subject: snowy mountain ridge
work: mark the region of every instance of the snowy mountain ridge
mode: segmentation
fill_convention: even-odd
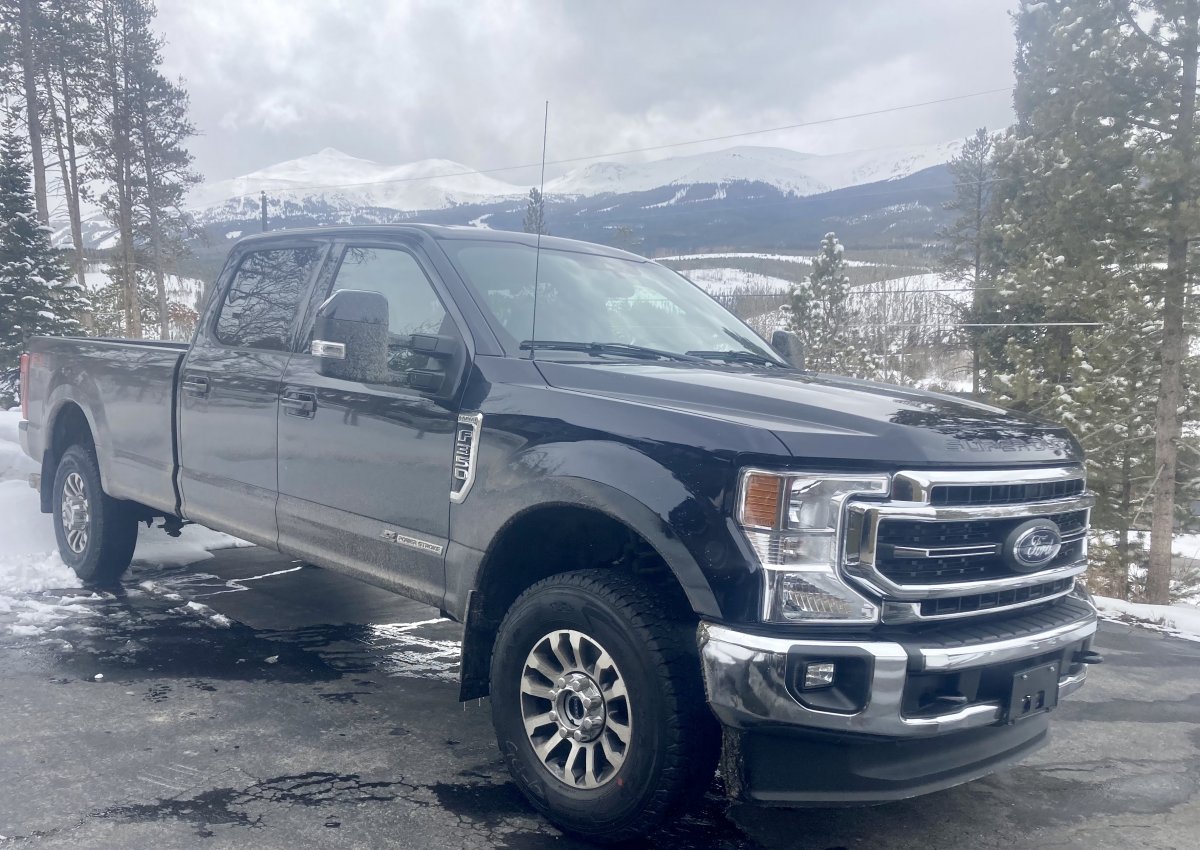
[[[576,197],[649,191],[662,187],[761,182],[798,197],[820,194],[849,186],[900,178],[947,162],[959,149],[961,141],[933,145],[898,147],[819,156],[781,148],[742,146],[704,153],[672,156],[641,163],[597,162],[574,169],[546,183],[546,195]],[[327,148],[314,154],[275,164],[242,176],[201,185],[190,195],[188,207],[198,212],[228,208],[238,211],[258,203],[259,193],[298,204],[313,199],[340,208],[380,208],[401,211],[436,210],[466,204],[486,203],[521,198],[528,187],[476,172],[468,165],[444,159],[429,159],[398,165],[385,165]]]
[[[261,191],[298,203],[306,198],[319,198],[339,206],[378,207],[397,210],[439,209],[460,204],[485,202],[524,194],[522,188],[474,171],[470,166],[445,159],[429,159],[393,166],[355,157],[332,148],[326,148],[314,154],[275,164],[242,176],[201,185],[190,196],[188,206],[196,211],[219,207],[229,201],[244,201],[257,205]]]
[[[573,170],[549,182],[546,187],[547,194],[588,196],[608,193],[621,194],[655,189],[664,186],[682,186],[704,184],[726,184],[741,181],[766,183],[784,192],[802,196],[818,194],[852,186],[900,178],[948,162],[960,149],[961,141],[932,145],[891,148],[826,155],[809,154],[782,148],[742,146],[713,152],[669,157],[644,163],[629,164],[601,162]]]

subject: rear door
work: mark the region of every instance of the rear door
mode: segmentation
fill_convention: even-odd
[[[323,278],[313,296],[319,302],[340,288],[383,293],[389,304],[389,370],[385,381],[370,384],[320,375],[320,361],[301,348],[287,366],[282,387],[284,402],[279,415],[279,500],[280,548],[290,553],[352,572],[416,598],[440,605],[444,588],[444,556],[448,535],[453,446],[458,420],[458,396],[467,348],[452,302],[444,296],[435,270],[418,247],[400,242],[358,241],[336,246],[332,275]],[[416,352],[410,345],[413,334],[452,337],[455,357],[438,359]]]
[[[277,542],[277,413],[282,375],[296,343],[297,320],[328,247],[314,239],[247,247],[230,261],[217,291],[220,302],[210,306],[182,369],[179,396],[179,475],[183,512],[187,518],[274,547]]]

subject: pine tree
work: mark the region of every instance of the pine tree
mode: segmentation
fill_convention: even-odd
[[[991,234],[991,207],[994,139],[985,128],[979,128],[974,135],[966,140],[959,154],[950,160],[949,167],[955,181],[954,198],[943,206],[958,213],[956,220],[939,234],[944,247],[940,262],[942,274],[946,279],[966,283],[972,291],[971,307],[962,314],[967,324],[981,324],[987,314],[991,275],[987,265],[988,251],[987,242]],[[984,334],[981,328],[973,328],[966,333],[972,354],[972,391],[976,394],[980,393],[981,352]]]
[[[1101,497],[1092,517],[1097,534],[1094,552],[1106,568],[1108,591],[1123,592],[1146,559],[1130,535],[1147,524],[1149,491],[1165,487],[1164,466],[1154,460],[1156,438],[1161,443],[1164,430],[1154,419],[1163,373],[1164,322],[1184,315],[1183,301],[1171,306],[1163,278],[1170,275],[1168,236],[1170,179],[1156,183],[1155,173],[1170,158],[1160,135],[1146,130],[1149,123],[1180,111],[1164,104],[1163,63],[1148,61],[1116,4],[1084,4],[1051,0],[1022,6],[1015,18],[1018,49],[1014,100],[1017,122],[995,146],[994,242],[987,246],[998,292],[991,319],[1006,326],[1003,333],[988,336],[983,353],[991,390],[1006,404],[1068,424],[1088,451],[1089,484]],[[1175,414],[1195,403],[1179,394]],[[1170,553],[1170,522],[1161,539]]]
[[[544,198],[542,192],[536,187],[532,187],[529,192],[526,210],[523,221],[523,229],[525,233],[547,234],[545,223]]]
[[[38,222],[35,197],[32,193],[28,146],[11,119],[0,137],[0,371],[14,367],[31,336],[73,333],[79,329],[78,314],[85,305],[81,288],[71,277],[61,255],[51,247],[49,229]]]
[[[1196,206],[1200,196],[1200,165],[1197,161],[1197,75],[1200,62],[1200,0],[1119,0],[1119,35],[1126,47],[1133,83],[1125,83],[1143,98],[1127,119],[1136,127],[1146,197],[1154,215],[1146,220],[1149,243],[1159,250],[1164,261],[1157,291],[1162,303],[1155,425],[1152,525],[1145,594],[1150,603],[1167,604],[1171,595],[1173,541],[1181,479],[1180,443],[1184,418],[1195,414],[1195,399],[1189,397],[1187,374],[1195,372],[1196,358],[1191,355],[1187,314],[1195,315],[1195,297],[1187,297],[1192,272],[1189,243],[1198,226]]]
[[[86,286],[82,214],[83,195],[82,164],[90,156],[83,144],[96,113],[95,93],[98,89],[102,67],[100,31],[96,20],[94,0],[43,0],[45,28],[40,62],[41,84],[44,91],[47,119],[67,211],[74,254],[73,263],[77,280],[82,288]],[[92,323],[89,315],[84,317],[85,324]]]
[[[163,337],[170,334],[170,312],[165,290],[165,276],[183,252],[189,221],[180,208],[186,189],[199,180],[191,169],[192,158],[183,143],[195,132],[187,117],[187,95],[182,85],[166,80],[158,70],[161,60],[161,40],[151,30],[155,7],[146,0],[100,0],[100,25],[103,68],[97,88],[97,122],[88,140],[95,154],[89,176],[108,185],[99,200],[118,234],[117,250],[108,267],[108,275],[119,290],[124,335],[141,338],[145,325],[157,323]],[[116,292],[105,292],[99,302],[110,304]]]
[[[813,263],[811,275],[792,289],[785,311],[785,322],[800,338],[803,344],[806,367],[822,372],[872,378],[876,370],[876,357],[850,307],[850,286],[844,254],[844,247],[832,232],[825,235]]]

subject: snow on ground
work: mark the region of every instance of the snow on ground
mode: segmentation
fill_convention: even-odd
[[[190,278],[182,278],[175,275],[165,275],[165,287],[169,301],[182,304],[195,309],[204,290],[204,282],[198,279]],[[98,292],[111,283],[111,277],[101,268],[94,265],[85,270],[85,285],[90,292]]]
[[[1097,596],[1094,598],[1102,618],[1112,621],[1135,625],[1187,640],[1200,642],[1200,607],[1183,603],[1168,606],[1137,603]]]
[[[43,635],[65,618],[89,613],[89,603],[101,597],[78,590],[81,582],[59,557],[52,516],[41,513],[37,493],[28,484],[28,474],[37,471],[37,465],[22,452],[18,443],[19,410],[0,411],[0,633],[29,637]],[[186,526],[179,538],[170,538],[158,529],[148,529],[142,526],[135,555],[135,563],[163,566],[180,566],[212,558],[211,550],[250,545],[236,538],[198,526]],[[213,617],[197,612],[216,625],[222,625]]]
[[[659,262],[722,259],[763,259],[806,264],[810,266],[814,258],[810,255],[777,254],[749,252],[730,252],[726,253],[688,254],[653,258]],[[865,261],[847,260],[846,265],[850,267],[872,267],[879,264]]]
[[[739,268],[714,268],[710,269],[693,269],[681,272],[708,293],[714,295],[729,295],[744,291],[751,294],[784,293],[789,292],[793,285],[791,281],[776,277],[749,272]]]

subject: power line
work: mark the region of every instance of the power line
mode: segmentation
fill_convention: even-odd
[[[700,144],[736,139],[857,119],[964,100],[1011,91],[1011,87],[1003,87],[920,102],[905,104],[868,111],[824,118],[791,124],[708,137],[547,161],[544,165],[564,165],[598,159],[650,152]],[[544,163],[538,162],[484,169],[474,169],[438,174],[333,184],[319,184],[281,188],[273,190],[277,192],[294,192],[315,189],[330,189],[414,182],[441,178],[489,174],[542,167]],[[233,196],[228,199],[249,197],[253,191]]]

